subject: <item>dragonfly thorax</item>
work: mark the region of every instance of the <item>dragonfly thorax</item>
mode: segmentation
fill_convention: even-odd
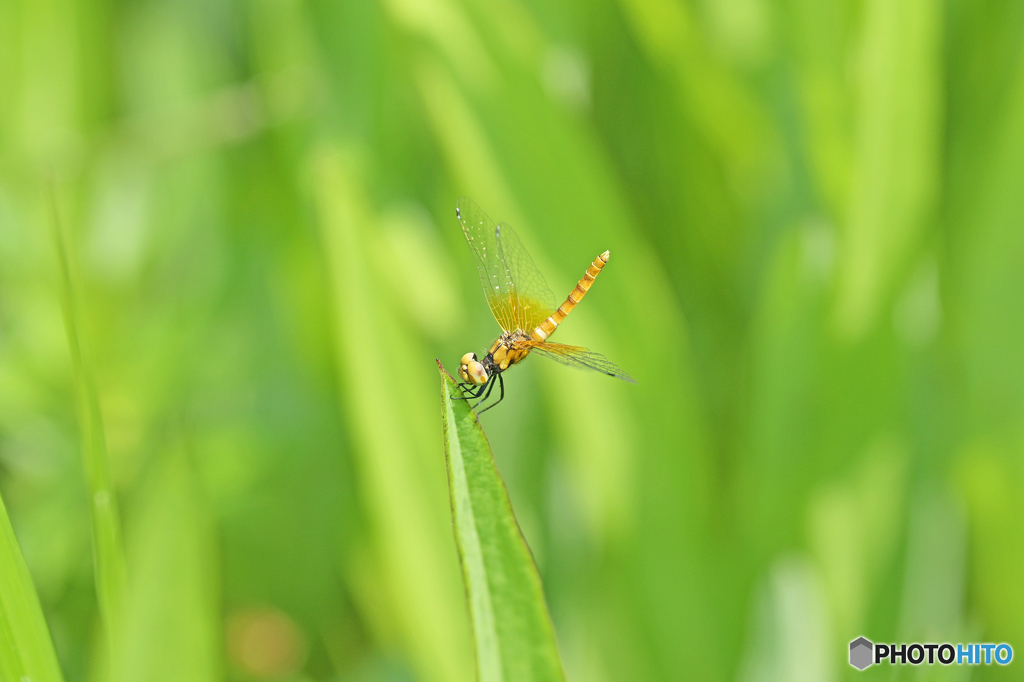
[[[516,330],[511,332],[505,332],[497,339],[482,360],[478,360],[476,353],[467,353],[461,358],[459,374],[463,381],[479,386],[486,384],[494,375],[502,372],[523,359],[529,351],[529,347],[524,344],[529,340],[529,336],[521,330]]]

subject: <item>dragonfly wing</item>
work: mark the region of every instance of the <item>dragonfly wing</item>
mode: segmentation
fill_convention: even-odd
[[[513,229],[505,223],[496,225],[472,199],[464,197],[457,202],[457,214],[468,243],[478,259],[479,276],[489,308],[504,331],[519,329],[530,331],[550,315],[554,308],[554,297]]]
[[[636,383],[636,381],[604,356],[583,347],[547,342],[530,342],[531,352],[547,357],[564,365],[580,369],[592,371],[618,378],[631,383]]]
[[[514,304],[514,316],[517,328],[530,332],[551,314],[555,307],[555,297],[516,233],[509,224],[502,222],[497,227],[497,241],[500,258],[511,274],[511,280],[515,289]]]
[[[497,243],[498,227],[471,198],[464,197],[458,200],[456,212],[469,246],[478,258],[478,269],[481,283],[487,303],[496,320],[504,331],[511,331],[515,329],[510,291],[514,291],[512,273],[503,260]]]

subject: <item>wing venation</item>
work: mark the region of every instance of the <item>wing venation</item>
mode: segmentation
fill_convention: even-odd
[[[497,224],[471,199],[464,197],[457,202],[457,213],[469,246],[477,257],[479,274],[486,301],[497,322],[505,332],[520,329],[528,332],[549,316],[554,308],[554,297],[544,279],[513,229],[506,223]]]
[[[533,352],[556,361],[564,365],[611,376],[635,384],[636,381],[615,364],[599,353],[595,352],[583,347],[549,342],[535,342],[531,340],[527,343]]]

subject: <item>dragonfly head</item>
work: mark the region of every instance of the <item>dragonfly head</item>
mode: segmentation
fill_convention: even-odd
[[[459,375],[463,381],[479,386],[486,384],[489,379],[489,375],[483,364],[479,362],[476,353],[467,353],[461,359],[460,364]]]

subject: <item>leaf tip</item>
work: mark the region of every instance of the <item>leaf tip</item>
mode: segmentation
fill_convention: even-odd
[[[435,360],[442,377],[446,377],[450,382],[455,383],[455,379],[444,367],[440,359],[435,358]]]

